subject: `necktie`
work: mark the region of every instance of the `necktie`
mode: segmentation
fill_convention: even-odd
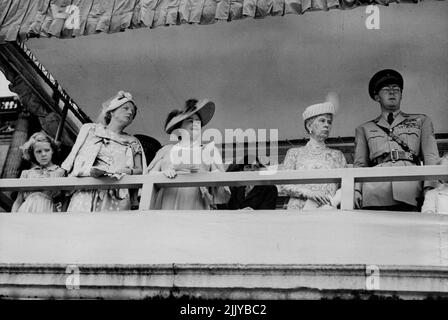
[[[388,114],[387,120],[390,126],[393,122],[394,120],[394,118],[393,113],[392,112]]]

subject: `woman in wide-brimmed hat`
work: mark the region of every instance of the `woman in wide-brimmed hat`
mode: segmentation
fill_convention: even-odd
[[[328,148],[325,143],[330,133],[332,125],[333,117],[336,112],[337,100],[335,95],[330,95],[327,102],[312,105],[306,108],[302,115],[305,128],[310,137],[309,142],[303,147],[289,149],[284,160],[283,169],[288,170],[325,169],[338,168],[342,168],[346,166],[346,160],[342,152],[338,150]],[[316,184],[284,185],[280,186],[280,190],[287,194],[290,198],[288,204],[288,209],[300,209],[298,210],[337,207],[340,203],[340,196],[339,185],[335,183],[329,183],[325,184]]]
[[[118,179],[125,175],[137,175],[142,173],[145,162],[141,144],[137,138],[124,132],[125,128],[131,124],[137,113],[137,107],[129,92],[119,91],[117,95],[105,102],[99,117],[97,123],[84,124],[81,128],[74,145],[70,153],[61,166],[71,176],[91,176],[95,177],[110,176]],[[67,211],[89,212],[94,211],[115,211],[131,209],[130,192],[126,189],[112,189],[108,190],[77,190],[72,197]]]
[[[224,171],[221,155],[213,142],[205,145],[201,144],[201,128],[207,124],[213,116],[215,108],[215,103],[205,99],[201,100],[191,99],[186,101],[184,110],[175,110],[169,113],[165,122],[165,131],[179,141],[175,144],[168,145],[159,150],[155,157],[148,167],[147,172],[163,172],[168,178],[175,178],[179,172],[186,173],[207,172]],[[163,188],[158,192],[156,200],[156,208],[161,209],[180,209],[184,210],[207,209],[214,208],[216,204],[226,203],[230,197],[230,191],[228,187],[185,187],[183,188]]]

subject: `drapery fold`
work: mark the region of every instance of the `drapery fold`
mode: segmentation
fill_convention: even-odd
[[[98,33],[112,33],[134,28],[166,26],[182,24],[210,24],[220,20],[229,21],[241,19],[246,17],[259,18],[270,16],[293,14],[302,14],[308,11],[339,9],[349,9],[370,4],[387,5],[392,2],[401,2],[416,3],[420,0],[252,0],[0,0],[0,43],[8,41],[24,40],[30,37],[53,37],[67,38]]]
[[[14,39],[14,40],[18,37],[21,24],[24,23],[23,20],[27,15],[27,11],[30,7],[29,5],[31,0],[23,0],[9,1],[0,0],[0,8],[5,8],[6,13],[0,11],[0,17],[4,16],[0,24],[0,44],[2,41],[2,39]]]

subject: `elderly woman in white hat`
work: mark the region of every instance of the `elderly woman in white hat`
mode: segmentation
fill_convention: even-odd
[[[215,109],[215,104],[207,99],[200,100],[188,99],[183,110],[175,110],[169,113],[165,122],[165,131],[171,135],[172,141],[177,139],[177,143],[168,145],[159,150],[152,162],[148,165],[147,172],[162,172],[169,178],[175,178],[178,173],[215,172],[224,170],[220,153],[213,142],[203,145],[201,139],[201,128],[207,124],[213,116]],[[182,188],[162,188],[158,193],[156,199],[156,208],[160,209],[181,210],[204,210],[213,208],[218,204],[227,203],[230,197],[230,189],[226,187],[186,187]]]
[[[124,132],[125,128],[131,124],[137,113],[137,108],[131,94],[120,90],[117,95],[105,102],[97,122],[85,124],[81,127],[75,143],[70,153],[61,166],[70,176],[91,176],[95,177],[110,176],[118,179],[125,175],[138,175],[143,173],[144,155],[142,147],[137,138]],[[98,211],[115,211],[131,209],[131,197],[129,191],[125,189],[112,190],[76,190],[71,198],[67,211],[87,212]]]
[[[328,101],[326,102],[312,105],[306,108],[303,114],[304,125],[306,130],[310,137],[309,142],[303,147],[289,149],[284,161],[283,170],[289,170],[325,169],[338,168],[342,168],[346,166],[346,159],[341,151],[328,148],[325,143],[330,133],[335,112],[335,103]],[[290,196],[287,208],[300,210],[337,207],[340,203],[340,193],[338,184],[334,183],[327,184],[281,185],[280,190]]]

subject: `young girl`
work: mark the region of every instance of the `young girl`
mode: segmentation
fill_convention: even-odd
[[[438,187],[432,190],[430,190],[426,193],[424,203],[421,210],[424,213],[429,213],[448,214],[448,180],[441,180]],[[443,156],[438,164],[446,166],[448,171],[448,155]]]
[[[24,159],[29,160],[32,164],[32,168],[28,170],[23,170],[21,174],[20,178],[39,178],[60,177],[64,176],[64,171],[58,166],[52,163],[52,158],[55,151],[56,147],[51,138],[42,132],[37,132],[31,136],[29,140],[24,145],[20,147]],[[53,199],[58,193],[58,191],[32,191],[30,192],[19,192],[17,198],[12,207],[11,212],[24,212],[28,213],[47,212],[52,212],[56,211]]]

